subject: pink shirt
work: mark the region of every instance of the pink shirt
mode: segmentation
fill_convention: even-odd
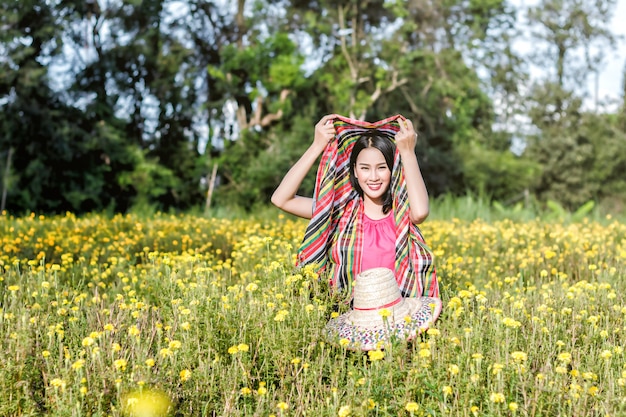
[[[395,272],[395,221],[391,212],[385,217],[378,220],[373,220],[363,213],[363,247],[361,271],[378,267],[385,267]]]

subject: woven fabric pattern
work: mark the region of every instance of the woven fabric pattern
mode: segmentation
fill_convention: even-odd
[[[363,240],[363,202],[349,182],[349,160],[353,145],[361,136],[375,129],[382,135],[393,141],[400,128],[399,123],[405,120],[403,116],[398,115],[373,123],[359,121],[334,114],[335,137],[326,147],[317,170],[313,214],[298,253],[298,265],[316,264],[320,273],[328,273],[333,288],[351,293],[352,284],[361,267]],[[396,149],[390,187],[393,195],[393,211],[396,233],[396,248],[395,277],[403,297],[440,296],[433,254],[426,244],[420,230],[409,218],[409,205],[405,179],[400,156]]]

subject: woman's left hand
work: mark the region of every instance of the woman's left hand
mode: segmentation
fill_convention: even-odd
[[[416,144],[417,138],[417,134],[414,129],[413,125],[411,121],[407,119],[399,121],[400,129],[395,136],[396,146],[400,152],[405,151],[409,151],[414,152]]]

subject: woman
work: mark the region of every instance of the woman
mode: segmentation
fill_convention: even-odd
[[[272,203],[288,213],[312,220],[299,255],[300,264],[317,263],[324,270],[330,264],[331,284],[338,289],[350,289],[356,275],[367,268],[384,267],[393,271],[404,296],[417,296],[426,290],[430,296],[438,296],[438,287],[430,253],[416,225],[424,221],[429,212],[428,195],[414,150],[417,136],[411,121],[398,116],[372,124],[357,121],[336,115],[326,115],[316,124],[313,142],[285,176],[271,198]],[[296,195],[303,180],[321,154],[324,154],[318,170],[315,199]]]

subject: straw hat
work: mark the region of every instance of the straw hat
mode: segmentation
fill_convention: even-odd
[[[442,308],[442,304],[439,298],[428,297],[406,298],[402,296],[392,270],[385,268],[374,268],[362,272],[357,276],[353,296],[353,309],[329,321],[325,329],[327,337],[331,340],[336,342],[342,339],[348,339],[347,348],[355,350],[373,350],[381,347],[381,343],[393,337],[402,340],[409,340],[427,329],[438,317]],[[381,314],[383,309],[387,310]]]

